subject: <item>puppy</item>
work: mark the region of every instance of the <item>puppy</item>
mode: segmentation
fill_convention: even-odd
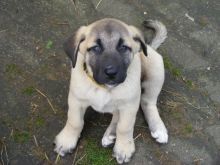
[[[66,53],[70,58],[72,63],[70,87],[68,99],[68,118],[65,126],[55,139],[55,152],[62,156],[69,152],[76,147],[77,142],[84,125],[84,114],[89,105],[95,110],[104,113],[113,113],[112,120],[105,133],[102,139],[102,144],[104,148],[115,142],[113,154],[119,164],[129,162],[135,150],[135,146],[133,137],[133,133],[136,116],[140,103],[153,138],[160,143],[167,143],[168,139],[168,134],[165,126],[159,115],[156,103],[164,81],[164,67],[161,55],[155,51],[165,39],[168,34],[164,25],[157,21],[151,21],[145,22],[146,26],[152,28],[156,31],[156,35],[149,45],[145,43],[144,38],[140,31],[134,26],[128,25],[121,21],[115,19],[107,18],[95,22],[87,26],[80,27],[76,33],[68,39],[64,45],[64,49]]]

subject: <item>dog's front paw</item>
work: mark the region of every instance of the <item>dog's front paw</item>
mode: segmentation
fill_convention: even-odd
[[[114,141],[116,137],[117,136],[111,135],[104,135],[102,139],[102,145],[103,147],[107,147],[114,143]]]
[[[114,148],[113,155],[116,159],[119,164],[125,163],[129,162],[132,156],[135,151],[135,145],[133,139],[132,141],[128,141],[127,143],[122,142],[118,142],[116,141]]]
[[[66,153],[72,153],[73,150],[76,146],[78,138],[79,137],[74,135],[70,133],[68,133],[65,129],[61,131],[56,137],[54,141],[55,147],[54,151],[60,155],[61,156],[65,156]]]
[[[161,126],[163,127],[158,127],[155,131],[151,131],[151,136],[156,139],[157,142],[162,143],[167,143],[168,141],[168,137],[167,128],[166,130],[165,126]]]

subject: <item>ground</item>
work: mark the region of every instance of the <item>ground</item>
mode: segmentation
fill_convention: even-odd
[[[143,30],[146,36],[151,33],[142,28],[142,22],[147,19],[156,19],[162,21],[168,28],[168,37],[166,41],[158,50],[163,56],[166,69],[166,80],[158,102],[160,113],[169,131],[169,143],[164,145],[157,144],[151,137],[141,111],[138,114],[134,133],[136,148],[136,152],[129,164],[133,165],[182,164],[210,165],[219,164],[220,160],[220,58],[220,0],[165,0],[119,0],[86,0],[80,1],[64,0],[0,0],[0,101],[0,164],[22,165],[39,164],[92,164],[96,165],[111,164],[117,164],[112,157],[112,148],[106,149],[102,148],[100,144],[102,136],[111,118],[110,114],[100,114],[89,109],[86,115],[84,129],[76,150],[62,159],[53,152],[53,141],[55,136],[65,124],[67,111],[67,99],[70,75],[70,62],[62,48],[62,42],[78,28],[100,18],[109,17],[118,18]]]

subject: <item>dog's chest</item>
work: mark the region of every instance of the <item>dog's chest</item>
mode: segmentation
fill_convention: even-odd
[[[95,91],[91,91],[91,93],[89,95],[88,99],[90,106],[92,106],[93,109],[100,112],[109,112],[111,113],[113,111],[114,107],[113,108],[114,104],[114,99],[113,101],[112,96],[111,94],[104,91],[94,90]]]
[[[84,88],[75,88],[74,92],[78,99],[82,100],[87,104],[85,105],[90,106],[95,110],[99,112],[106,113],[104,112],[112,113],[117,107],[115,106],[120,104],[120,103],[118,99],[119,98],[115,96],[115,94],[103,89],[96,88],[94,87],[88,86],[88,88],[85,88],[85,85]]]

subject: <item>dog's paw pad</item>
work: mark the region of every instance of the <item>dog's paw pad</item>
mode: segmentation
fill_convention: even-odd
[[[162,143],[167,143],[168,141],[168,135],[166,130],[158,130],[154,132],[151,132],[151,136],[156,139],[157,142]]]
[[[114,143],[114,139],[117,137],[113,135],[108,135],[110,136],[104,136],[102,139],[102,145],[103,147],[107,147],[112,144]]]

